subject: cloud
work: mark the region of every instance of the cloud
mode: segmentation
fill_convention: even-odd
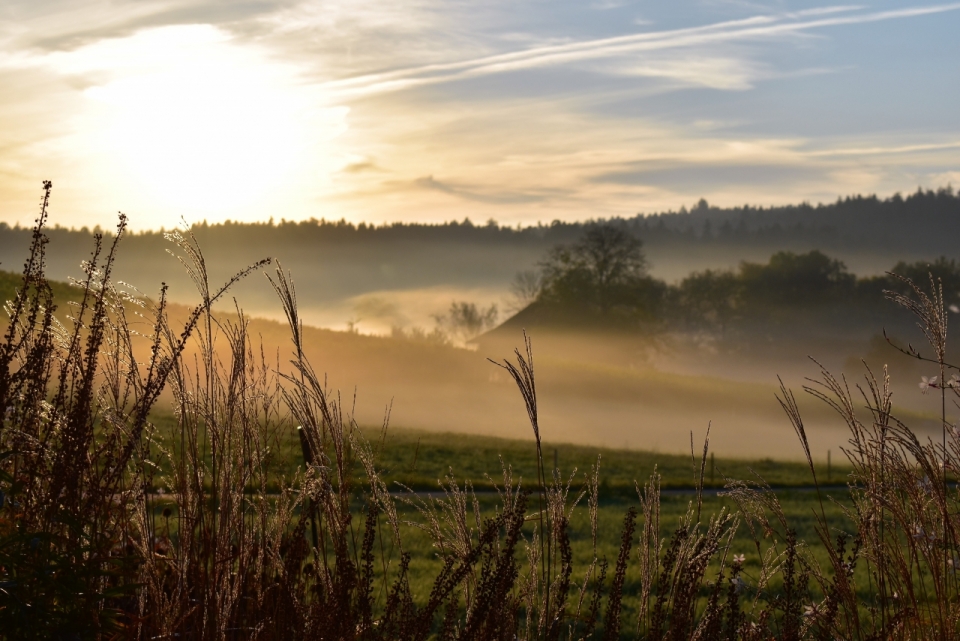
[[[124,38],[148,28],[182,25],[221,25],[251,20],[278,9],[289,2],[258,0],[235,0],[227,3],[211,1],[181,0],[146,0],[135,2],[110,2],[106,0],[83,0],[76,2],[25,2],[15,0],[9,12],[22,27],[11,31],[17,46],[40,51],[70,51],[105,39]]]
[[[328,82],[323,85],[325,89],[346,95],[387,92],[487,75],[649,52],[795,35],[822,28],[908,18],[958,10],[959,3],[874,12],[861,12],[843,16],[860,8],[849,5],[821,8],[775,15],[762,15],[701,26],[612,37],[545,46],[447,63],[433,64],[356,76]]]
[[[468,187],[452,183],[438,181],[432,175],[416,179],[413,183],[416,188],[436,191],[447,194],[466,200],[489,204],[523,204],[541,202],[562,195],[556,190],[540,190],[536,192],[505,192],[474,187]]]
[[[628,4],[623,0],[596,0],[590,3],[589,8],[600,11],[604,11],[622,8]]]
[[[297,61],[313,68],[315,81],[361,74],[385,66],[412,66],[449,59],[453,51],[464,56],[479,55],[488,49],[469,35],[470,29],[455,21],[461,7],[438,4],[438,0],[394,0],[388,3],[377,0],[302,0],[288,3],[278,11],[266,12],[257,19],[227,25],[240,38],[268,45],[284,58]]]
[[[960,149],[960,141],[949,141],[951,142],[890,146],[881,146],[850,148],[839,148],[805,152],[807,156],[816,157],[867,156],[908,154],[916,153],[955,149]]]
[[[410,320],[406,314],[401,310],[396,300],[388,300],[385,296],[371,295],[356,298],[352,309],[359,320],[376,321],[392,326],[405,326],[409,324]]]
[[[941,186],[949,186],[955,188],[960,186],[960,171],[954,170],[929,175],[927,184]]]
[[[346,173],[357,174],[367,172],[380,172],[385,171],[380,167],[371,161],[365,160],[363,161],[353,162],[344,166],[340,171]]]
[[[655,78],[674,81],[686,86],[699,86],[722,90],[745,90],[753,87],[755,80],[773,75],[771,71],[764,65],[726,54],[696,51],[684,51],[680,55],[662,56],[655,52],[641,61],[632,59],[593,65],[586,67],[596,72],[613,75]]]
[[[204,67],[204,58],[230,49],[229,68],[243,79],[260,67],[280,72],[299,119],[268,117],[270,125],[297,125],[290,137],[311,161],[281,207],[292,217],[344,216],[353,220],[443,220],[452,215],[526,222],[669,208],[703,195],[713,202],[786,202],[866,188],[892,192],[954,171],[960,133],[945,106],[956,102],[954,86],[936,79],[950,76],[949,59],[932,59],[926,46],[948,47],[960,2],[837,4],[791,12],[784,0],[645,3],[598,0],[447,2],[440,0],[85,0],[8,0],[0,12],[0,118],[1,215],[11,220],[33,210],[35,180],[49,176],[84,225],[119,207],[160,221],[160,200],[136,191],[128,161],[108,165],[116,170],[93,175],[113,153],[105,144],[123,104],[105,105],[111,86],[157,91],[151,68],[179,60],[188,71]],[[185,113],[214,93],[224,108],[203,116],[214,131],[242,100],[222,99],[223,74],[203,73],[193,87],[179,84],[180,72],[170,74],[169,106]],[[158,130],[171,111],[165,108],[129,114],[130,131],[141,136]],[[211,34],[212,42],[199,53],[160,37],[165,32]],[[324,117],[332,122],[315,136],[303,133]],[[161,149],[182,138],[157,134]],[[28,184],[19,200],[10,197],[14,185]],[[185,149],[205,138],[183,135]],[[239,95],[272,96],[277,92],[256,90]],[[657,26],[636,26],[637,14]]]
[[[592,178],[593,182],[635,186],[646,185],[669,189],[683,189],[693,185],[706,190],[722,187],[750,186],[758,183],[777,184],[787,186],[802,182],[823,181],[829,174],[829,168],[796,164],[775,164],[759,163],[725,164],[696,164],[662,167],[651,167],[646,169],[613,171],[596,175]]]

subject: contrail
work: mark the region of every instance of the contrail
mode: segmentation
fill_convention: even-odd
[[[787,13],[777,16],[757,16],[696,27],[628,35],[540,47],[448,63],[433,64],[357,76],[323,83],[318,87],[340,95],[360,95],[398,90],[420,85],[438,84],[472,77],[626,54],[766,37],[828,27],[900,19],[960,10],[960,2],[851,15],[839,15],[861,10],[862,6],[844,5]]]
[[[805,156],[823,157],[836,156],[877,155],[886,155],[905,154],[926,151],[934,151],[960,148],[960,141],[943,143],[919,144],[891,147],[850,148],[808,152],[804,153]]]

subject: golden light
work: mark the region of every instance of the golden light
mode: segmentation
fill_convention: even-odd
[[[87,104],[77,124],[77,144],[88,152],[100,175],[108,176],[114,190],[123,189],[122,201],[150,217],[148,225],[173,224],[182,216],[193,218],[249,220],[284,215],[276,210],[295,189],[314,188],[342,163],[330,144],[344,128],[347,109],[325,106],[315,90],[301,81],[295,68],[275,62],[256,48],[234,44],[228,36],[213,27],[200,25],[159,28],[121,39],[100,42],[65,56],[60,62],[63,72],[108,76],[83,91]]]

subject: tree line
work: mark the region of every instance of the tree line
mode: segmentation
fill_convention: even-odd
[[[310,247],[347,242],[368,243],[379,241],[455,242],[502,244],[523,244],[541,247],[573,242],[598,222],[622,228],[647,243],[767,244],[787,240],[848,247],[894,243],[898,247],[929,247],[932,243],[941,254],[952,250],[945,239],[960,232],[960,195],[949,186],[933,190],[921,190],[903,197],[899,192],[883,200],[875,195],[848,196],[831,203],[759,207],[747,205],[723,208],[711,205],[703,198],[690,209],[582,222],[555,221],[524,226],[501,225],[492,219],[478,223],[467,218],[440,223],[394,223],[374,224],[312,218],[304,221],[273,220],[248,223],[227,220],[221,223],[197,222],[189,229],[203,245]],[[85,248],[90,236],[101,229],[71,229],[56,226],[48,230],[49,237],[59,245],[81,243]],[[30,228],[0,223],[0,246],[9,245],[21,248],[30,235]],[[126,242],[137,247],[164,242],[164,229],[130,233]]]
[[[807,252],[778,251],[765,263],[742,261],[736,269],[698,271],[672,284],[649,275],[641,239],[620,226],[594,223],[575,243],[557,245],[546,253],[537,270],[518,274],[513,287],[514,295],[523,302],[519,317],[554,324],[590,325],[606,328],[634,328],[708,332],[724,337],[762,325],[797,325],[817,316],[819,321],[854,329],[860,327],[875,329],[884,321],[898,319],[896,307],[885,299],[885,291],[910,293],[909,279],[925,290],[942,286],[947,304],[960,314],[960,262],[943,257],[930,262],[896,262],[885,275],[864,277],[851,273],[843,262],[815,249]]]

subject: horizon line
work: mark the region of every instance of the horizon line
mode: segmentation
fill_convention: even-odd
[[[180,226],[168,228],[163,227],[137,230],[125,229],[125,235],[142,236],[152,234],[163,234],[179,231],[189,231],[201,227],[246,226],[267,226],[278,228],[282,225],[296,225],[307,224],[352,227],[357,230],[362,228],[375,230],[406,226],[413,227],[440,227],[463,226],[478,228],[495,227],[499,230],[522,231],[528,229],[538,229],[559,225],[578,225],[616,221],[629,221],[641,218],[675,215],[689,215],[697,209],[700,202],[709,202],[701,198],[689,208],[682,204],[680,209],[646,213],[640,212],[628,217],[618,216],[572,220],[555,219],[550,221],[539,220],[533,223],[502,224],[491,217],[486,222],[474,223],[468,215],[462,221],[455,219],[439,222],[407,221],[396,221],[376,223],[364,221],[354,222],[345,218],[333,219],[311,217],[297,220],[281,218],[277,223],[272,215],[267,220],[247,221],[233,220],[229,218],[216,222],[211,222],[206,219],[191,223],[188,228]],[[723,207],[708,204],[709,210],[732,211],[744,209],[768,211],[793,207],[807,207],[814,209],[831,206],[849,200],[876,200],[880,202],[890,202],[898,197],[906,199],[920,195],[946,195],[960,199],[960,191],[955,191],[951,182],[944,186],[928,188],[918,185],[917,190],[906,194],[899,190],[882,199],[876,193],[839,195],[835,201],[829,202],[819,201],[815,205],[804,199],[798,203],[775,205],[743,205]],[[102,234],[111,237],[115,235],[113,230],[105,229],[99,224],[93,226],[69,227],[57,223],[43,227],[49,230],[72,233]],[[0,221],[0,230],[26,231],[34,229],[35,223],[28,225]]]

